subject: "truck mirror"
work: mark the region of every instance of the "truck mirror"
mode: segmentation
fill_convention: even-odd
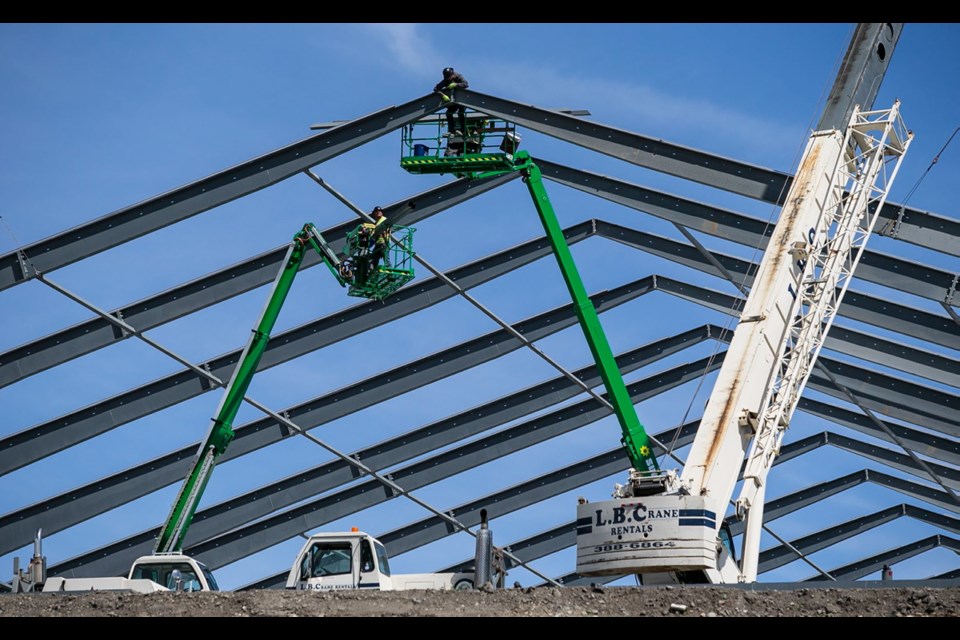
[[[171,577],[172,587],[174,591],[183,591],[183,580],[181,571],[178,569],[174,569],[171,573]]]

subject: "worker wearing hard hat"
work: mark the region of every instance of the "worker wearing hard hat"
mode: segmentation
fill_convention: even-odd
[[[375,274],[380,262],[384,258],[385,265],[389,266],[386,249],[390,233],[386,216],[380,206],[376,206],[371,213],[374,222],[364,222],[361,226],[361,235],[366,238],[369,255],[370,265],[369,274]]]
[[[447,67],[442,70],[443,79],[435,85],[434,92],[439,94],[445,103],[453,101],[452,92],[456,88],[465,89],[469,86],[465,78],[451,67]],[[466,133],[465,107],[454,103],[447,106],[446,116],[448,136],[462,136]]]

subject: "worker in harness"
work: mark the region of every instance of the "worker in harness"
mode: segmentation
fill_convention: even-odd
[[[385,265],[389,267],[389,259],[387,255],[387,244],[390,234],[390,228],[381,206],[376,206],[371,213],[374,222],[364,222],[360,227],[361,243],[367,247],[368,263],[367,273],[372,276],[377,270],[382,259]]]
[[[451,66],[442,70],[443,79],[435,85],[434,92],[438,93],[445,103],[449,103],[446,110],[447,132],[448,137],[464,136],[466,132],[465,107],[453,102],[453,90],[458,88],[465,89],[469,86],[467,80],[461,74],[456,72]]]

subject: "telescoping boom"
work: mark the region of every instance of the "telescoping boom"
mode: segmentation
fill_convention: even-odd
[[[412,263],[412,227],[393,226],[385,230],[393,233],[389,257],[374,269],[370,261],[370,246],[359,226],[347,236],[343,254],[335,253],[312,222],[307,223],[293,237],[272,287],[271,293],[227,386],[211,423],[206,437],[195,456],[191,467],[157,539],[154,552],[158,554],[178,552],[182,549],[185,537],[218,458],[225,452],[234,436],[233,422],[269,341],[271,332],[305,256],[311,248],[317,252],[341,286],[348,287],[350,295],[380,300],[414,278]]]
[[[413,174],[451,174],[472,179],[479,179],[510,173],[521,173],[534,204],[573,302],[576,315],[607,392],[609,402],[621,427],[622,437],[621,441],[636,472],[650,478],[662,477],[647,434],[637,415],[595,309],[586,291],[543,182],[541,171],[527,151],[519,149],[520,138],[512,123],[480,113],[466,115],[466,132],[461,136],[443,136],[438,129],[440,121],[427,119],[404,126],[401,167]],[[445,146],[441,141],[446,137]]]

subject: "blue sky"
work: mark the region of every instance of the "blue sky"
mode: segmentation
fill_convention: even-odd
[[[0,135],[4,141],[0,155],[0,252],[5,253],[310,136],[312,123],[353,119],[430,92],[444,66],[458,68],[477,91],[546,108],[588,109],[591,120],[781,171],[793,172],[852,34],[853,23],[819,24],[537,24],[6,24],[0,25]],[[294,178],[51,273],[49,278],[105,310],[119,307],[284,244],[305,221],[323,228],[349,220],[354,214],[306,177]],[[464,300],[451,301],[257,375],[249,394],[275,409],[284,408],[497,328]],[[220,394],[209,393],[120,428],[0,478],[1,515],[199,440],[204,435]],[[878,97],[878,109],[900,98],[904,120],[917,136],[890,197],[900,203],[958,126],[960,34],[957,24],[906,24]],[[127,340],[0,389],[1,438],[181,369],[180,365],[139,341]],[[311,431],[343,451],[371,444],[557,375],[534,354],[520,351]],[[517,181],[425,221],[416,229],[419,254],[437,268],[449,269],[543,234],[524,187]],[[617,446],[620,427],[612,418],[416,493],[424,500],[443,509]],[[321,164],[315,172],[365,211],[427,189],[449,178],[411,175],[399,168],[399,132]],[[268,293],[263,287],[148,332],[153,339],[197,363],[244,345]],[[523,146],[537,156],[765,219],[777,214],[772,206],[632,166],[533,132],[523,132]],[[710,322],[726,326],[728,318],[659,293],[648,295],[600,316],[615,353]],[[10,349],[88,318],[91,313],[37,281],[0,292],[0,351]],[[573,247],[574,256],[590,293],[656,273],[732,293],[733,286],[596,237]],[[178,488],[173,486],[47,538],[43,549],[51,564],[161,523]],[[201,508],[328,460],[329,454],[301,437],[217,467]],[[472,293],[503,319],[515,322],[570,300],[552,260],[541,260]],[[769,526],[788,540],[902,502],[926,505],[877,486],[862,486]],[[547,182],[552,202],[564,227],[593,217],[681,240],[672,224]],[[896,473],[855,455],[826,447],[774,469],[768,499],[866,467]],[[605,500],[617,476],[492,522],[496,544],[505,544],[573,518],[576,494]],[[355,304],[323,268],[300,274],[274,333]],[[812,557],[827,569],[941,532],[909,518],[901,518]],[[709,375],[699,388],[694,382],[636,406],[641,421],[654,434],[699,414],[714,378]],[[909,200],[910,206],[956,218],[954,193],[960,152],[954,140]],[[224,588],[235,588],[288,567],[301,542],[295,539],[217,571]],[[396,500],[323,528],[360,527],[376,535],[429,514],[411,502]],[[394,559],[400,572],[433,570],[473,555],[472,538],[459,536]],[[538,344],[546,353],[571,370],[590,364],[582,335],[575,326]],[[955,554],[940,548],[895,565],[896,578],[923,578],[958,566]],[[870,247],[957,273],[957,259],[876,237]],[[713,343],[700,345],[626,377],[627,383],[716,351]],[[798,413],[785,441],[841,427]],[[533,563],[538,570],[555,577],[574,570],[571,550]],[[797,561],[760,580],[800,580],[814,575],[811,567]],[[698,235],[707,247],[750,258],[751,249]],[[943,315],[938,304],[885,289],[890,298]],[[26,548],[0,558],[0,576],[30,553]],[[540,578],[516,568],[509,579],[535,585]],[[235,425],[260,417],[244,406]],[[880,289],[855,281],[851,288],[874,294]],[[955,359],[957,353],[923,344]],[[951,393],[957,389],[922,381]]]

